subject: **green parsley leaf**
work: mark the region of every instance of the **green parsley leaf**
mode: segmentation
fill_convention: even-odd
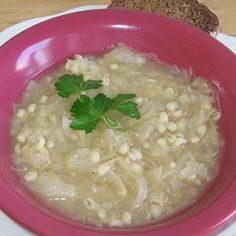
[[[99,119],[91,119],[91,117],[87,115],[81,115],[80,117],[75,119],[71,122],[70,127],[71,128],[74,130],[85,130],[86,133],[90,133],[96,128],[97,122],[98,124]]]
[[[138,111],[137,104],[129,100],[135,97],[135,94],[118,94],[114,99],[113,97],[112,109],[115,109],[124,114],[133,118],[140,119],[140,115]]]
[[[89,80],[85,81],[83,75],[77,75],[71,74],[73,75],[66,74],[60,77],[59,76],[59,81],[55,83],[56,88],[58,91],[58,95],[62,97],[68,97],[73,94],[80,94],[82,91],[90,89],[96,89],[102,86],[102,81],[100,80]]]
[[[131,101],[129,101],[124,103],[123,103],[116,107],[117,110],[122,113],[133,118],[140,119],[140,115],[138,111],[137,104]]]
[[[83,90],[96,89],[102,86],[102,82],[104,81],[100,80],[86,80],[88,81],[85,81],[82,83],[81,90]]]
[[[70,110],[72,116],[76,118],[78,118],[80,115],[87,114],[90,109],[90,104],[91,106],[92,101],[90,97],[85,95],[81,95],[81,96],[77,98],[77,99],[73,104]]]
[[[70,126],[72,129],[77,130],[85,130],[86,134],[91,132],[95,129],[98,122],[105,114],[109,109],[112,104],[112,100],[101,93],[97,95],[92,99],[85,95],[80,96],[74,103],[70,111],[72,116],[75,118],[72,122]]]
[[[128,93],[130,94],[118,94],[114,99],[113,97],[113,101],[112,108],[115,108],[124,102],[131,99],[135,97],[135,94],[134,94]]]
[[[94,97],[92,101],[93,101],[93,105],[96,110],[101,116],[107,112],[110,108],[112,104],[112,99],[101,93],[100,93]]]

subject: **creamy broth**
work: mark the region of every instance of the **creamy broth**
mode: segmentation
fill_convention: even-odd
[[[13,160],[19,173],[27,187],[40,197],[50,206],[71,219],[100,226],[113,226],[122,227],[145,224],[154,221],[158,221],[170,216],[196,201],[203,191],[216,176],[218,172],[219,160],[219,154],[223,142],[219,133],[218,121],[221,115],[220,111],[217,105],[217,93],[204,78],[192,78],[188,72],[160,62],[151,60],[148,55],[144,55],[133,51],[121,44],[101,57],[97,57],[76,55],[73,59],[67,62],[50,75],[38,81],[29,81],[20,103],[15,110],[12,122],[11,132],[14,145],[14,151]],[[93,97],[100,92],[112,97],[120,93],[136,93],[135,99],[141,116],[139,120],[118,114],[120,121],[127,127],[126,131],[109,129],[103,122],[99,122],[95,130],[87,135],[84,131],[73,130],[69,127],[71,122],[69,110],[76,96],[65,98],[58,96],[55,86],[58,77],[66,73],[71,74],[83,74],[86,79],[103,80],[103,87],[93,90],[88,90],[82,93]]]

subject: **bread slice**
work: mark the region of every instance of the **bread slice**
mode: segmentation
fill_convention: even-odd
[[[207,6],[197,0],[113,0],[109,6],[109,8],[120,8],[147,11],[174,18],[190,24],[212,35],[216,35],[219,30],[220,26],[220,21],[216,14],[210,10]]]

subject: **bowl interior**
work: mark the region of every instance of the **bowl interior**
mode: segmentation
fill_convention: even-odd
[[[160,235],[170,235],[177,232],[181,235],[202,235],[210,232],[219,226],[231,216],[235,214],[236,208],[235,198],[236,194],[236,183],[235,179],[236,167],[236,146],[234,142],[236,138],[236,56],[211,37],[188,25],[166,18],[147,13],[118,10],[96,10],[62,16],[37,25],[29,29],[15,37],[0,48],[0,62],[1,66],[0,75],[0,128],[1,132],[0,141],[0,188],[4,190],[0,196],[0,207],[8,214],[19,222],[32,230],[45,235],[66,235],[85,232],[87,236],[95,233],[59,219],[51,217],[42,211],[36,209],[33,203],[28,200],[29,195],[21,185],[12,168],[11,160],[10,129],[10,121],[12,113],[12,105],[19,100],[27,80],[38,78],[53,68],[55,64],[77,53],[94,55],[101,54],[110,47],[122,42],[134,49],[146,53],[155,53],[159,59],[171,64],[187,69],[191,68],[194,75],[203,77],[215,84],[220,94],[220,101],[222,113],[221,128],[225,141],[225,145],[222,155],[222,162],[220,174],[212,186],[199,201],[190,208],[177,216],[160,224],[150,226],[147,234],[154,235],[153,230],[158,230]]]

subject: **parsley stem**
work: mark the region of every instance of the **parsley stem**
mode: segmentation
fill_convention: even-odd
[[[119,121],[117,120],[114,121],[110,119],[107,115],[104,115],[101,117],[108,126],[109,128],[116,129],[125,129]]]

